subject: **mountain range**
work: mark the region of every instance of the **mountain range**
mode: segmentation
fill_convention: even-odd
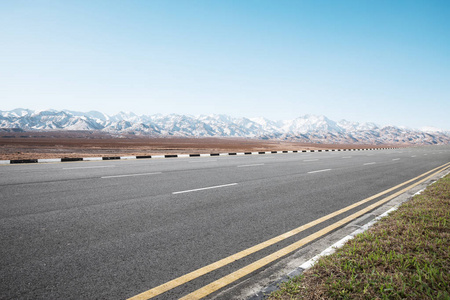
[[[420,130],[394,126],[380,126],[374,123],[361,123],[342,120],[337,122],[329,119],[325,116],[305,115],[292,120],[275,121],[264,118],[237,118],[225,115],[204,115],[196,116],[172,114],[168,115],[139,115],[129,112],[121,112],[115,115],[108,115],[97,111],[81,112],[65,110],[42,110],[38,111],[20,108],[9,111],[0,111],[0,131],[46,131],[55,130],[100,131],[115,134],[128,134],[158,137],[170,136],[189,137],[237,137],[284,140],[292,141],[318,143],[377,144],[413,144],[417,145],[450,144],[450,132],[429,127]]]

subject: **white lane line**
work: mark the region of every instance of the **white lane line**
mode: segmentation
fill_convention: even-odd
[[[178,194],[191,192],[205,190],[218,188],[232,186],[239,184],[237,183],[230,183],[232,184],[228,184],[215,186],[208,187],[195,189],[182,191],[174,192],[171,194]]]
[[[118,175],[106,176],[100,177],[104,179],[111,178],[117,178],[126,177],[143,176],[150,175],[161,174],[161,172],[154,172],[152,173],[144,173],[134,174]]]
[[[246,167],[261,166],[265,164],[263,163],[259,164],[254,164],[244,165],[240,165],[236,166],[239,168]]]
[[[394,158],[396,159],[391,159],[394,161],[400,160],[400,158]]]
[[[333,169],[322,169],[324,170],[320,170],[308,172],[308,174],[316,173],[320,172],[324,172],[332,170]]]
[[[88,169],[105,168],[112,168],[116,167],[113,165],[109,165],[111,166],[98,166],[82,167],[75,167],[61,168],[65,170],[84,169]]]
[[[345,156],[347,157],[341,157],[344,159],[348,159],[352,157],[350,156]]]
[[[303,160],[303,162],[308,162],[317,161],[320,159],[311,159],[307,160]]]
[[[376,164],[376,162],[373,162],[369,163],[365,163],[362,165],[371,165]]]
[[[189,161],[189,163],[203,163],[214,162],[218,160],[205,160],[199,161],[201,160],[197,161]]]
[[[412,157],[413,158],[417,156],[415,155],[414,155],[410,157]]]

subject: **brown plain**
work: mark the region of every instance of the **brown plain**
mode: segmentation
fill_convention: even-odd
[[[0,133],[0,160],[81,157],[126,156],[151,155],[174,154],[199,154],[241,152],[275,151],[331,149],[353,149],[386,147],[386,145],[376,145],[313,144],[283,141],[242,138],[215,138],[149,137],[129,135],[115,136],[106,133],[70,131],[53,131],[51,132],[6,132]]]

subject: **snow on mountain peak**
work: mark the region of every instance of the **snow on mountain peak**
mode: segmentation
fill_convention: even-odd
[[[10,111],[0,111],[0,128],[19,128],[25,130],[99,130],[116,134],[129,133],[155,136],[173,136],[188,137],[192,136],[249,137],[258,137],[267,139],[278,139],[308,142],[385,144],[390,143],[421,144],[450,144],[450,133],[434,127],[426,127],[421,130],[392,126],[379,126],[374,123],[361,123],[344,120],[336,122],[322,115],[305,115],[291,120],[273,121],[264,117],[248,118],[242,117],[238,118],[220,114],[193,116],[176,114],[164,115],[160,114],[139,116],[131,112],[121,112],[112,116],[96,111],[85,112],[46,110],[35,111],[24,109],[17,109]]]

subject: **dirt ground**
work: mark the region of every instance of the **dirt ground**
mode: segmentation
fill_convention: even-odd
[[[178,154],[244,152],[265,151],[300,150],[331,149],[348,149],[385,147],[387,146],[327,144],[310,144],[280,141],[239,138],[179,138],[175,137],[159,138],[136,136],[113,136],[105,133],[85,132],[60,132],[0,132],[0,160],[81,157],[124,156]]]

